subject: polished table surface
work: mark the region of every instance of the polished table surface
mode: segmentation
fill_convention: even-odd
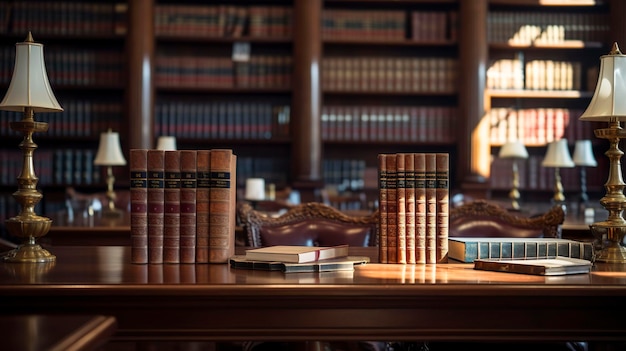
[[[81,351],[96,350],[107,342],[114,332],[116,325],[115,318],[110,316],[88,315],[20,315],[16,316],[0,316],[0,329],[2,333],[2,350],[28,350],[67,351]]]
[[[370,263],[346,272],[310,273],[290,273],[234,269],[224,264],[138,265],[130,263],[129,247],[103,246],[52,247],[58,261],[51,264],[26,264],[0,263],[0,309],[6,315],[31,313],[54,314],[103,314],[115,316],[118,324],[117,340],[392,340],[626,340],[626,324],[621,313],[626,290],[626,272],[623,267],[596,265],[590,274],[548,277],[473,270],[473,264],[399,265]],[[354,255],[371,255],[376,262],[376,248],[351,248]]]

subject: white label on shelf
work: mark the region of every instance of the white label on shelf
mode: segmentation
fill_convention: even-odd
[[[248,62],[250,59],[250,43],[248,42],[235,42],[233,45],[233,52],[232,57],[233,61],[238,62]]]

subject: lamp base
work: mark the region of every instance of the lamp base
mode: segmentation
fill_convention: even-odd
[[[626,247],[622,246],[622,242],[626,234],[626,225],[622,225],[606,221],[592,224],[590,227],[593,234],[596,239],[599,246],[595,255],[595,261],[600,262],[626,264]]]
[[[9,251],[3,258],[4,262],[17,263],[39,263],[54,262],[57,258],[47,250],[43,248],[38,244],[32,244],[28,243],[19,245],[16,249]]]
[[[5,223],[10,234],[14,236],[24,238],[24,243],[20,245],[15,249],[7,253],[3,258],[4,262],[23,263],[39,263],[55,261],[56,257],[39,245],[35,243],[36,238],[44,236],[49,230],[53,221],[48,218],[35,215],[25,217],[18,216],[8,219]]]

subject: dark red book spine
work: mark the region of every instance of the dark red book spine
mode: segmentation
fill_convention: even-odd
[[[148,263],[148,217],[147,213],[148,209],[147,202],[147,149],[132,149],[130,152],[130,160],[129,164],[130,172],[130,201],[131,205],[130,214],[131,254],[131,263],[143,264]]]
[[[209,212],[210,180],[210,150],[197,150],[197,161],[196,216],[196,263],[209,263]]]
[[[180,153],[181,177],[180,198],[180,263],[195,263],[196,259],[197,238],[196,229],[196,218],[197,173],[197,151],[193,150],[182,150]]]
[[[180,212],[181,198],[181,191],[180,187],[181,181],[181,168],[180,151],[175,151],[169,150],[164,153],[164,205],[163,246],[163,263],[180,263],[180,232],[181,216]]]
[[[149,263],[163,263],[164,207],[164,150],[158,150],[150,149],[147,154],[148,182],[147,196],[148,214],[148,259]]]

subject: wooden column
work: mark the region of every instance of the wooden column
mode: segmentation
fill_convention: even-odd
[[[457,136],[458,142],[458,178],[464,193],[478,192],[475,196],[483,195],[487,189],[487,178],[489,170],[490,149],[488,129],[488,125],[484,120],[485,108],[486,66],[488,61],[487,26],[488,4],[487,0],[459,1],[460,20],[459,37],[459,72],[460,76],[459,99],[459,116],[460,128]]]
[[[619,46],[622,53],[626,52],[626,3],[622,0],[611,0],[609,4],[610,22],[610,28],[609,41],[607,44],[610,46],[613,42],[617,42]]]
[[[153,78],[154,66],[154,0],[135,0],[129,1],[128,18],[128,30],[126,46],[127,58],[127,90],[125,104],[126,108],[127,132],[125,144],[130,148],[152,148],[154,141],[153,131],[154,119],[153,115],[154,97]]]
[[[291,126],[292,144],[292,185],[301,192],[302,201],[308,201],[313,200],[315,191],[322,187],[322,147],[320,118],[321,104],[321,94],[320,77],[322,49],[320,22],[321,24],[322,0],[295,0],[293,15],[293,55],[292,98]]]

